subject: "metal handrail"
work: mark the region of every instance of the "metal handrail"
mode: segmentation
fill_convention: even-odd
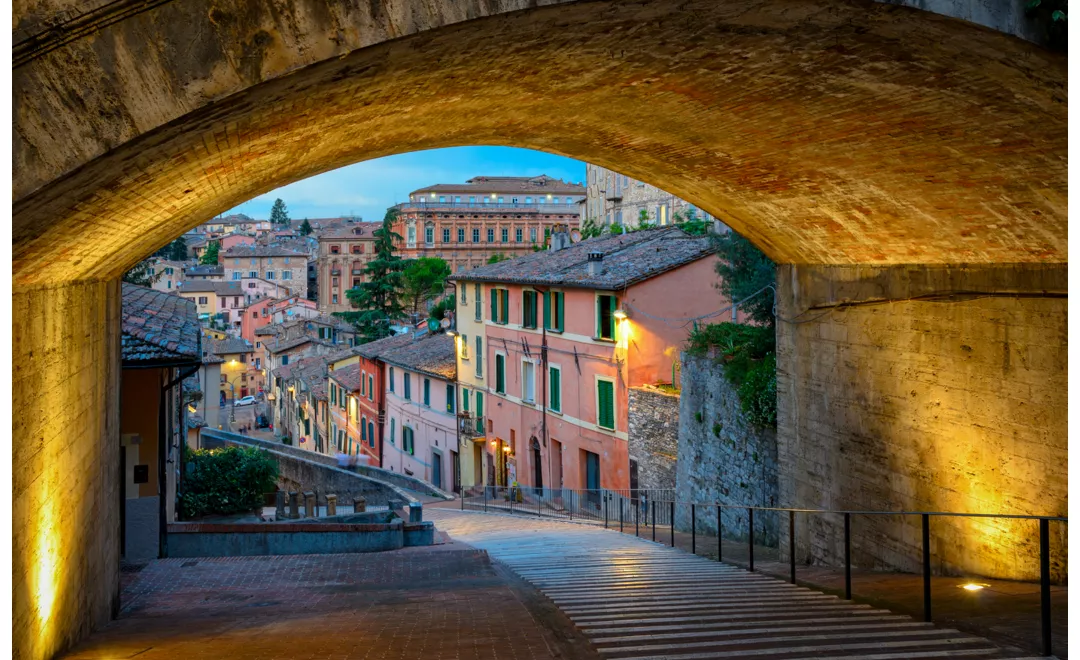
[[[621,533],[631,521],[637,537],[642,523],[652,527],[652,540],[656,541],[657,525],[670,526],[670,546],[675,547],[676,507],[690,507],[691,551],[696,555],[697,507],[716,507],[717,523],[718,562],[723,560],[723,524],[721,513],[724,509],[747,510],[748,570],[755,571],[754,553],[755,541],[754,512],[788,513],[789,570],[791,583],[796,584],[795,514],[843,515],[843,531],[845,599],[851,600],[851,516],[919,516],[921,520],[921,556],[923,583],[923,613],[925,622],[931,621],[931,584],[930,517],[992,518],[1039,521],[1040,605],[1043,655],[1051,655],[1050,570],[1049,525],[1051,521],[1069,523],[1066,516],[905,510],[888,511],[804,508],[688,502],[656,496],[673,493],[673,489],[629,489],[625,490],[593,489],[582,490],[523,486],[482,486],[480,494],[470,499],[483,499],[483,510],[509,510],[510,514],[526,513],[538,516],[575,518],[603,522],[605,529],[617,521]],[[460,508],[465,509],[466,497],[462,488]],[[500,504],[498,500],[506,500],[507,506]],[[549,510],[543,511],[545,499]],[[632,521],[627,517],[633,508]]]

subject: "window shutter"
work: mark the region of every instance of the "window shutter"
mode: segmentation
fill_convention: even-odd
[[[509,291],[506,289],[501,289],[500,292],[501,299],[500,320],[502,324],[506,324],[508,321],[508,297]]]
[[[598,416],[598,425],[605,428],[614,429],[614,414],[613,383],[609,381],[598,381],[597,385],[598,389],[598,401],[599,405]]]
[[[555,294],[556,306],[556,320],[555,329],[560,332],[564,330],[564,296],[563,292],[558,292]]]
[[[424,380],[423,389],[424,405],[430,405],[430,380],[426,378]]]
[[[490,319],[493,323],[498,321],[497,307],[498,299],[498,290],[493,287],[490,291],[490,298],[491,310]]]
[[[505,367],[504,356],[498,354],[495,356],[496,364],[495,363],[496,371],[496,392],[501,393],[505,393],[504,371]]]
[[[603,314],[601,313],[603,302],[603,297],[598,296],[596,303],[596,337],[599,338],[603,336]]]
[[[396,427],[396,420],[393,418],[391,418],[390,423],[390,437],[389,439],[392,445],[395,441]]]
[[[614,314],[616,307],[616,297],[613,295],[608,297],[608,310],[609,314],[608,318],[609,328],[609,336],[611,339],[615,339],[615,332],[616,320]]]
[[[462,403],[462,410],[465,412],[469,412],[470,409],[469,404],[469,392],[468,388],[463,388],[462,391],[463,396]]]
[[[446,407],[448,413],[454,413],[454,390],[452,385],[448,384],[446,386]]]
[[[476,394],[476,413],[477,417],[482,417],[484,413],[483,398],[483,393],[478,391]]]
[[[560,370],[553,367],[549,367],[549,387],[550,391],[549,398],[549,407],[555,411],[561,411],[561,402],[560,398],[561,394],[560,378],[561,374]]]
[[[550,297],[551,299],[551,292],[544,292],[543,294],[544,319],[544,323],[543,327],[550,330],[554,327],[551,321],[552,307]]]

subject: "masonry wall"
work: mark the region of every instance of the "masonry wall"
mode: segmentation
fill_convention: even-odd
[[[722,366],[709,357],[692,357],[683,353],[682,358],[678,453],[677,500],[681,502],[708,503],[713,502],[734,505],[775,506],[780,504],[777,464],[777,435],[773,429],[754,427],[745,420],[736,388],[726,379]],[[738,509],[723,509],[722,522],[725,539],[742,539],[748,536],[747,511]],[[778,532],[776,515],[763,513],[755,517],[755,535],[759,543],[775,544]],[[702,508],[698,512],[697,529],[707,534],[716,534],[716,509]],[[690,525],[689,507],[677,507],[676,528],[689,530]]]
[[[674,489],[676,484],[676,466],[678,454],[679,408],[680,397],[676,394],[668,394],[650,387],[630,387],[629,392],[628,417],[628,448],[630,460],[637,463],[638,489]]]
[[[120,507],[119,402],[120,390],[119,317],[120,295],[119,282],[91,282],[60,287],[17,289],[13,292],[12,473],[12,625],[13,657],[26,660],[52,657],[107,622],[119,607]]]
[[[838,267],[786,265],[778,267],[778,314],[789,322],[778,323],[778,405],[780,500],[786,506],[838,508],[1067,515],[1067,306],[1066,266],[932,267]],[[1038,578],[1038,525],[1032,521],[983,520],[938,517],[931,520],[934,570],[1002,578]],[[915,570],[921,565],[919,519],[855,517],[852,522],[854,565]],[[842,557],[841,517],[799,517],[796,530],[798,558],[836,564]],[[1051,524],[1052,565],[1056,577],[1065,575],[1065,526]],[[980,292],[954,302],[903,299],[951,291]],[[871,302],[891,300],[830,311],[827,306],[842,302]]]

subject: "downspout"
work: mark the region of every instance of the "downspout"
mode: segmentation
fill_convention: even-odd
[[[159,396],[158,435],[158,477],[159,499],[159,558],[167,558],[167,473],[166,460],[168,443],[167,438],[167,427],[166,404],[169,391],[184,379],[198,371],[200,365],[196,363],[188,372],[183,372],[173,380],[163,385]]]
[[[533,288],[544,295],[548,302],[545,309],[545,317],[541,325],[542,333],[541,356],[543,397],[542,398],[541,439],[543,447],[548,450],[548,479],[554,486],[553,477],[552,452],[547,443],[546,421],[548,404],[548,386],[547,382],[548,372],[548,351],[546,331],[549,320],[547,316],[547,310],[554,309],[555,301],[550,298],[550,290],[542,290]]]

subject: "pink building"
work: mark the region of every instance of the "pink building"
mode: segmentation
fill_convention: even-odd
[[[694,237],[673,226],[590,240],[559,250],[539,252],[457,274],[451,278],[457,285],[458,376],[462,412],[478,423],[464,423],[465,486],[484,484],[584,489],[629,489],[633,480],[628,451],[628,388],[672,381],[674,363],[692,327],[684,319],[724,309],[728,304],[716,288],[715,259],[707,237]],[[712,323],[731,319],[727,313],[710,318]]]
[[[239,245],[245,245],[254,246],[256,242],[254,234],[249,234],[241,232],[237,232],[221,236],[218,240],[220,244],[219,250],[219,254]]]

